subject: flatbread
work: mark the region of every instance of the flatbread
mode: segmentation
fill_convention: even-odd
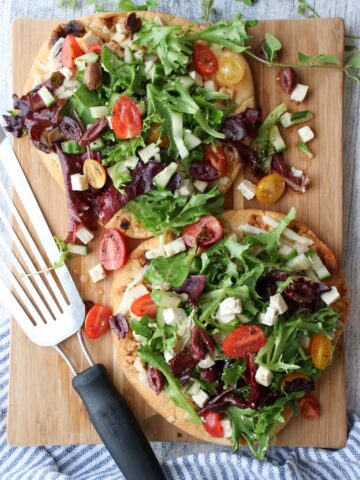
[[[124,21],[128,14],[124,12],[106,12],[87,16],[81,17],[75,21],[80,24],[88,31],[92,31],[106,42],[110,39],[110,35],[102,30],[105,26],[109,31],[114,32],[116,24]],[[48,61],[48,56],[58,29],[63,25],[63,23],[56,26],[52,31],[49,37],[40,49],[35,58],[27,80],[24,87],[25,94],[41,81],[44,72],[40,65],[46,65]],[[253,81],[250,68],[241,54],[235,54],[241,56],[245,64],[245,73],[240,83],[234,86],[234,99],[238,106],[234,113],[242,112],[246,107],[255,107],[255,97]],[[132,215],[124,209],[121,209],[110,221],[107,226],[116,227],[120,229],[125,235],[131,238],[144,239],[153,236],[133,219]],[[64,190],[64,184],[63,177],[60,165],[55,156],[36,150],[49,171],[60,187]],[[139,11],[137,15],[147,19],[154,19],[154,17],[159,17],[165,25],[176,24],[184,28],[190,25],[192,21],[179,17],[175,17],[164,13],[148,12]],[[232,156],[229,160],[229,168],[227,176],[229,180],[226,184],[216,182],[223,193],[229,190],[236,178],[240,170],[241,166]],[[229,49],[225,49],[219,55],[227,54]],[[125,219],[126,228],[121,227]]]
[[[120,367],[134,388],[149,405],[166,420],[173,424],[178,428],[200,440],[226,445],[230,445],[230,440],[212,437],[207,433],[203,427],[195,424],[187,418],[186,412],[176,406],[163,392],[157,395],[151,390],[147,384],[143,384],[139,379],[138,371],[134,368],[133,364],[136,358],[137,344],[131,334],[124,340],[119,340],[113,332],[113,338],[116,352]],[[331,250],[307,227],[298,221],[293,221],[290,226],[295,231],[314,240],[314,244],[310,247],[318,252],[332,276],[323,283],[337,286],[342,298],[332,307],[342,313],[341,321],[344,326],[348,312],[349,302],[344,277],[338,269],[338,265],[335,257]],[[144,264],[144,253],[148,250],[159,246],[159,238],[152,238],[142,243],[130,254],[124,267],[114,273],[110,298],[112,311],[117,311],[120,301],[127,286],[137,275]],[[250,210],[231,210],[224,213],[221,217],[225,233],[236,232],[240,225],[248,223],[265,229],[269,229],[262,220],[262,215],[266,214],[276,219],[283,217],[283,214],[266,211]],[[285,427],[293,415],[291,406],[287,404],[283,415],[285,419],[285,423],[279,423],[273,431],[277,433]],[[342,328],[337,332],[334,342],[338,341],[342,332]]]

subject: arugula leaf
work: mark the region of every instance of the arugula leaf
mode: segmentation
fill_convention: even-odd
[[[141,136],[131,139],[119,141],[116,145],[109,147],[103,151],[104,158],[102,160],[102,165],[106,166],[115,164],[120,163],[126,160],[130,157],[134,157],[138,148],[146,146],[144,140]]]
[[[159,235],[168,229],[178,232],[186,225],[193,223],[198,220],[201,216],[211,214],[219,214],[222,210],[224,198],[220,193],[216,187],[205,193],[193,193],[190,197],[180,196],[175,198],[171,191],[152,190],[131,200],[124,208],[130,211],[138,222],[142,224],[145,228],[155,235]]]
[[[276,58],[278,52],[281,50],[282,46],[280,41],[275,37],[269,33],[265,32],[265,38],[262,47],[262,49],[266,56],[266,59],[271,62]]]
[[[183,393],[181,387],[179,380],[175,378],[171,372],[170,368],[161,354],[147,350],[143,349],[138,350],[138,355],[147,363],[161,371],[169,384],[166,388],[166,392],[170,399],[179,407],[184,409],[189,415],[192,421],[201,426],[202,423],[200,418],[187,398]]]
[[[235,362],[231,365],[227,367],[225,367],[222,374],[221,379],[224,383],[224,387],[226,388],[230,385],[236,385],[238,380],[243,377],[243,373],[244,374],[246,369],[244,360],[240,359]]]
[[[183,252],[169,257],[159,257],[152,260],[149,267],[144,274],[144,278],[154,285],[160,285],[164,283],[169,284],[171,287],[176,288],[181,286],[189,275],[191,263],[194,257],[194,250],[192,249],[187,252]]]

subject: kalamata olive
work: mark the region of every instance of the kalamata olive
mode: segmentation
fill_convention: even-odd
[[[206,354],[214,350],[214,344],[211,338],[206,331],[196,326],[192,333],[191,340],[191,346],[193,351],[193,355],[197,360],[201,360],[205,358]]]
[[[117,336],[119,339],[123,339],[128,335],[129,331],[129,326],[126,318],[123,314],[117,313],[119,314],[113,315],[110,317],[109,322],[110,327]]]
[[[77,142],[79,142],[83,134],[81,129],[77,122],[73,119],[65,116],[60,123],[60,128],[66,140],[73,140]]]
[[[89,90],[93,90],[97,89],[101,86],[102,82],[102,76],[101,69],[99,64],[95,62],[96,63],[91,63],[86,66],[84,73],[83,80],[85,84],[88,88]]]
[[[320,299],[318,284],[314,282],[306,281],[302,279],[298,279],[289,285],[284,289],[284,293],[286,297],[295,302],[299,304],[311,304],[316,301]]]
[[[165,381],[164,376],[159,370],[154,367],[150,365],[148,365],[147,370],[147,376],[149,385],[152,390],[158,395],[162,390],[164,386]]]
[[[174,356],[169,362],[171,370],[174,376],[179,379],[182,384],[187,383],[190,378],[193,371],[198,361],[194,356],[192,347],[190,345],[186,345],[181,352],[177,352]]]
[[[218,379],[219,373],[218,367],[215,365],[213,365],[213,366],[206,369],[201,370],[200,377],[201,380],[206,381],[210,383],[214,382]]]
[[[126,30],[130,35],[131,38],[133,38],[133,35],[139,31],[140,31],[141,27],[142,27],[142,23],[141,18],[137,17],[136,13],[133,12],[129,14],[125,20],[124,25]]]
[[[221,173],[214,167],[210,163],[200,162],[198,163],[193,163],[190,167],[190,173],[192,177],[198,180],[206,181],[208,182],[217,180],[221,177]]]
[[[78,141],[80,146],[84,146],[89,144],[94,141],[108,128],[108,124],[106,119],[107,118],[103,117],[102,118],[97,120],[94,124],[90,125],[82,136]]]
[[[296,75],[295,71],[290,67],[283,67],[280,72],[280,86],[284,93],[290,94],[294,89],[297,82]]]

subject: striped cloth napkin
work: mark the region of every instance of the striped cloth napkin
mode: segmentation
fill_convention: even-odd
[[[159,459],[161,460],[168,479],[175,480],[246,480],[251,479],[267,480],[278,479],[293,480],[297,479],[306,480],[351,480],[360,479],[360,417],[353,415],[349,418],[350,432],[346,447],[338,451],[304,448],[271,448],[265,461],[257,461],[245,450],[233,455],[229,449],[214,446],[215,453],[180,456],[188,452],[201,449],[201,444],[166,444],[154,443],[153,447]],[[119,480],[123,478],[107,451],[102,445],[61,446],[10,448],[6,441],[6,411],[9,370],[9,325],[7,320],[0,316],[0,480]]]

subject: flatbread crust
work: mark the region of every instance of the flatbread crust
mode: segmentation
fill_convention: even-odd
[[[163,392],[157,395],[145,384],[141,383],[137,371],[133,365],[136,358],[137,344],[131,334],[124,340],[119,340],[113,332],[113,338],[116,352],[120,366],[127,378],[135,389],[148,404],[160,415],[178,428],[200,440],[229,446],[231,440],[212,437],[207,433],[203,427],[195,424],[187,418],[186,412],[175,406],[171,400]],[[339,272],[336,259],[330,248],[326,245],[307,227],[298,221],[294,221],[291,225],[291,229],[314,240],[312,247],[319,254],[333,276],[323,282],[337,287],[342,297],[333,307],[342,313],[341,321],[344,326],[348,314],[349,302],[344,276]],[[130,254],[124,267],[114,273],[110,298],[112,311],[116,311],[127,286],[137,275],[145,262],[144,252],[148,250],[159,246],[159,238],[152,238],[142,243]],[[281,213],[251,209],[246,210],[231,210],[224,213],[221,217],[225,233],[236,232],[240,225],[247,223],[269,230],[262,220],[262,215],[266,214],[276,219],[283,217]],[[290,405],[286,405],[283,416],[286,422],[277,424],[273,432],[277,433],[284,428],[293,416],[293,411]],[[341,335],[343,329],[339,329],[333,342],[337,343]]]
[[[124,21],[128,14],[124,12],[107,12],[81,17],[75,21],[81,24],[88,31],[92,31],[106,42],[110,39],[109,34],[103,32],[103,27],[107,27],[111,32],[114,32],[116,24]],[[65,23],[61,23],[54,28],[49,37],[40,49],[35,58],[27,80],[24,87],[24,94],[38,84],[44,74],[41,65],[46,65],[54,36],[61,25],[65,25]],[[253,81],[251,71],[249,65],[245,61],[245,73],[240,83],[234,86],[235,95],[234,98],[238,106],[235,113],[242,112],[246,107],[255,107],[255,97]],[[125,235],[131,238],[144,239],[153,235],[140,226],[140,224],[135,221],[130,213],[122,208],[110,221],[108,226],[119,228]],[[62,171],[59,163],[54,155],[45,153],[37,150],[38,153],[49,171],[60,187],[64,190],[64,185]],[[179,17],[175,17],[164,13],[148,12],[139,11],[137,15],[147,19],[160,18],[165,25],[177,24],[184,28],[190,25],[192,21]],[[241,167],[240,163],[231,158],[229,162],[229,170],[227,176],[230,179],[226,185],[218,184],[220,190],[224,193],[229,189],[235,180],[239,172]],[[122,228],[123,221],[126,220],[127,228]],[[226,54],[228,48],[222,51]]]

